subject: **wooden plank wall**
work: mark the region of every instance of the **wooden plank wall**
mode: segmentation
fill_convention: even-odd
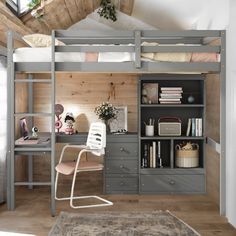
[[[83,19],[89,14],[96,10],[100,5],[101,0],[55,0],[51,1],[46,1],[44,8],[44,14],[42,18],[36,19],[32,17],[30,13],[27,14],[21,18],[25,25],[30,28],[35,32],[38,32],[47,34],[51,34],[51,29],[67,29],[67,28]],[[120,0],[120,11],[121,11],[129,15],[132,13],[133,6],[134,0]]]
[[[87,132],[89,128],[90,123],[97,120],[97,117],[94,112],[94,108],[102,102],[107,100],[116,106],[128,106],[128,130],[132,132],[137,132],[137,121],[138,117],[137,110],[137,74],[112,74],[92,73],[88,74],[84,73],[75,73],[71,74],[67,73],[58,73],[56,77],[56,88],[57,92],[56,103],[62,103],[65,108],[63,115],[63,119],[64,119],[66,112],[73,112],[76,119],[75,127],[80,132]],[[38,84],[34,89],[34,99],[35,103],[34,110],[41,112],[50,111],[50,85],[46,84]],[[49,178],[50,158],[34,158],[34,166],[35,178],[48,180]],[[48,131],[49,120],[43,119],[35,119],[35,125],[38,126],[41,131]],[[46,79],[51,77],[47,74],[39,74],[34,76],[37,78],[42,78]],[[63,145],[59,144],[57,146],[57,160]],[[98,172],[98,176],[93,174],[94,179],[98,179],[101,183],[102,174]],[[74,157],[75,152],[68,154]],[[89,177],[87,181],[92,181]]]
[[[220,141],[220,80],[219,75],[208,74],[206,82],[206,136],[211,138],[218,142]],[[206,146],[206,162],[207,184],[207,192],[210,197],[219,205],[220,190],[220,156],[217,152],[207,145]]]

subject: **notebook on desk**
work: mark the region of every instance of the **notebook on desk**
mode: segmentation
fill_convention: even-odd
[[[17,145],[34,145],[39,143],[39,139],[26,139],[25,141],[24,137],[22,137],[18,139],[15,141],[16,146]]]

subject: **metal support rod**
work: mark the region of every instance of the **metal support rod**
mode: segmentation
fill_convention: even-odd
[[[51,77],[52,81],[51,88],[51,114],[52,112],[51,119],[51,215],[54,216],[55,216],[55,127],[55,91],[56,93],[55,88],[55,32],[53,29],[52,34],[52,49],[51,54],[52,52],[51,73]]]
[[[33,85],[32,83],[28,83],[28,111],[29,113],[33,113]],[[33,182],[33,157],[32,155],[28,155],[28,180],[29,182]],[[33,126],[33,117],[29,117],[28,119],[28,123],[30,132]],[[31,74],[28,75],[28,80],[32,80],[33,79],[33,75]],[[33,185],[29,185],[28,187],[29,189],[33,189]]]
[[[141,66],[141,31],[135,31],[135,66],[136,68],[140,68]]]
[[[220,106],[220,142],[221,146],[220,163],[220,214],[225,216],[226,212],[226,155],[226,104],[226,31],[224,30],[222,31],[221,32],[221,64],[220,83],[221,87]]]

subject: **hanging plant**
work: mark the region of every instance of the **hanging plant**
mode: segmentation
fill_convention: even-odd
[[[40,4],[41,0],[32,0],[26,5],[30,8],[28,9],[32,9],[36,6]]]
[[[100,6],[99,10],[98,8],[98,15],[99,13],[100,17],[104,17],[105,19],[109,19],[113,21],[114,23],[117,20],[116,13],[115,5],[110,1],[112,0],[102,0]]]

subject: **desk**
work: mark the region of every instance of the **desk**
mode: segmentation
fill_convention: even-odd
[[[111,134],[107,135],[107,143],[104,162],[104,184],[103,188],[105,194],[125,194],[138,193],[138,184],[139,180],[138,169],[138,133],[129,133],[127,134],[123,134],[115,135]],[[51,153],[51,143],[47,142],[43,146],[41,142],[40,145],[19,145],[15,146],[15,155],[28,155],[28,182],[15,182],[11,181],[12,187],[10,185],[11,192],[8,196],[8,201],[13,201],[12,203],[14,206],[14,186],[27,186],[31,189],[34,185],[38,186],[41,185],[45,186],[46,185],[51,186],[51,197],[52,201],[55,201],[54,197],[54,180],[55,182],[54,173],[54,167],[51,167],[51,182],[33,182],[33,165],[32,156],[41,155],[41,156],[46,155]],[[56,134],[56,143],[64,143],[81,144],[85,144],[87,139],[87,133],[79,133],[74,135]],[[46,136],[50,137],[51,133],[39,133],[39,137]]]

